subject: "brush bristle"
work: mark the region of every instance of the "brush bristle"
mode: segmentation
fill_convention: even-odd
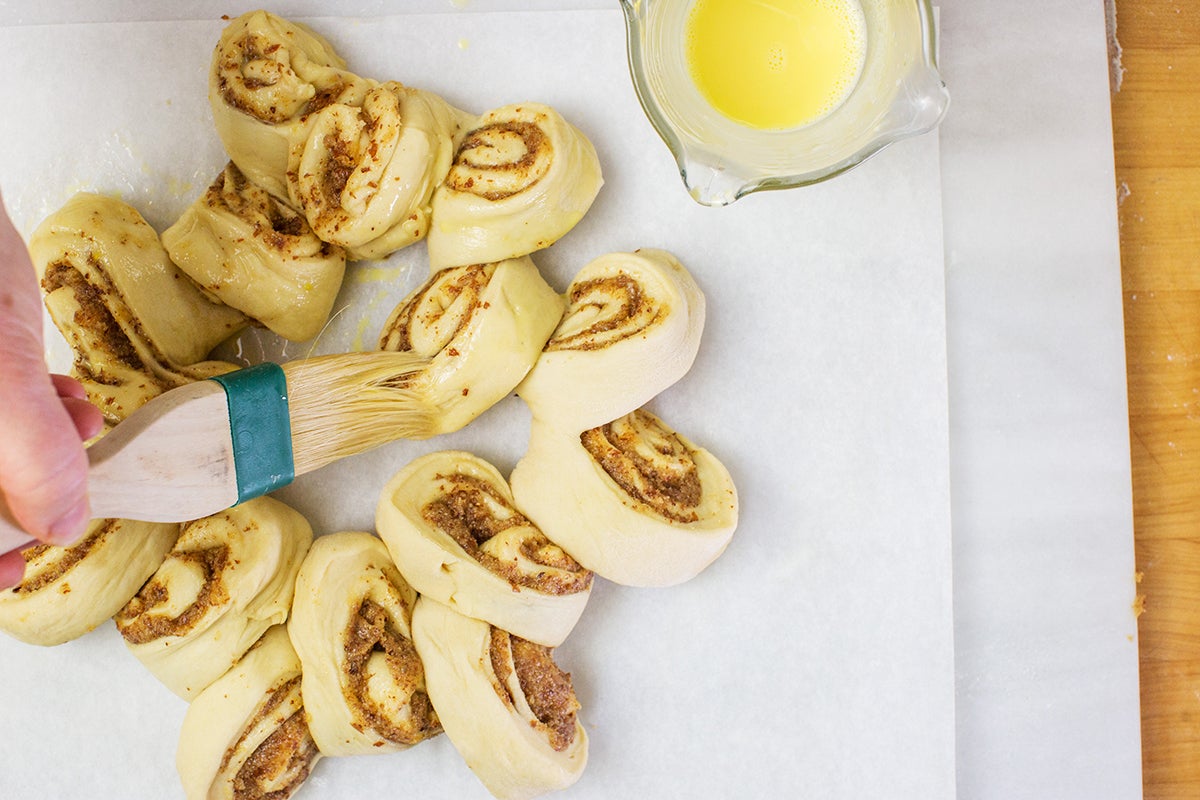
[[[437,411],[417,388],[420,383],[417,379],[429,360],[408,352],[366,352],[323,356],[286,362],[283,366],[287,381],[295,471],[297,475],[307,473],[336,460],[403,438],[416,439],[427,438],[436,432]]]

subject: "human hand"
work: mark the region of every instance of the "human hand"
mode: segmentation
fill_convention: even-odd
[[[70,377],[49,374],[45,361],[42,331],[43,311],[37,279],[25,245],[13,226],[0,198],[0,402],[8,422],[0,439],[0,492],[17,522],[39,541],[61,545],[70,544],[84,532],[90,516],[87,494],[87,459],[82,443],[102,430],[102,414],[87,401],[83,388]],[[24,559],[19,551],[0,556],[0,589],[17,584],[24,571]]]

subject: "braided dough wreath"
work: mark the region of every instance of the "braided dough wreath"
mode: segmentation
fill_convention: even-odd
[[[158,391],[229,367],[202,361],[215,345],[253,320],[292,340],[314,337],[329,316],[348,258],[380,258],[427,235],[432,277],[396,309],[381,338],[380,349],[413,353],[414,370],[386,388],[412,390],[441,414],[437,433],[460,428],[515,387],[534,413],[530,447],[508,485],[494,467],[467,453],[436,453],[407,466],[389,483],[376,510],[380,535],[344,531],[314,540],[303,516],[264,497],[186,526],[163,560],[174,526],[143,532],[140,523],[105,520],[83,545],[108,557],[31,550],[28,596],[51,608],[51,591],[128,558],[117,598],[162,564],[116,618],[132,651],[176,693],[192,699],[180,738],[177,767],[189,798],[290,797],[322,755],[401,750],[445,729],[472,770],[497,798],[526,798],[572,785],[586,767],[587,743],[573,686],[549,650],[566,638],[587,603],[595,569],[619,582],[662,586],[692,577],[723,550],[736,523],[737,499],[723,466],[638,407],[680,377],[693,362],[704,320],[704,297],[678,261],[662,250],[608,255],[585,267],[563,298],[550,289],[527,256],[564,236],[587,212],[603,183],[597,154],[587,138],[548,106],[530,103],[496,109],[477,121],[429,92],[357,77],[320,35],[260,10],[232,21],[212,55],[209,100],[230,163],[206,193],[164,236],[168,252],[134,211],[113,207],[104,226],[96,226],[104,198],[86,197],[39,233],[48,305],[77,351],[77,369],[118,419]],[[96,623],[91,616],[62,621],[72,613],[62,601],[36,635],[56,639]],[[112,532],[140,532],[138,553],[116,549]],[[0,626],[9,607],[0,596]]]

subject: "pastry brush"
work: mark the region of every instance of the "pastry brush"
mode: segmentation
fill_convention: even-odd
[[[333,355],[292,361],[285,364],[264,363],[173,389],[149,401],[88,448],[88,493],[93,518],[119,518],[158,522],[182,522],[205,517],[288,484],[296,477],[344,457],[402,438],[425,438],[435,432],[436,410],[412,385],[426,360],[407,352],[374,352]],[[0,555],[25,546],[35,540],[16,523],[0,496]]]

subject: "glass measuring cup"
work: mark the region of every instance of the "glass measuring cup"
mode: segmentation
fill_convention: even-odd
[[[807,185],[831,178],[855,166],[894,141],[932,131],[943,117],[950,98],[936,65],[936,42],[933,10],[929,0],[860,0],[866,23],[866,59],[855,88],[837,108],[808,125],[787,129],[758,129],[733,121],[711,106],[694,83],[687,65],[685,26],[694,0],[620,0],[625,16],[629,65],[637,96],[651,122],[672,153],[688,191],[701,205],[724,206],[751,192]]]

